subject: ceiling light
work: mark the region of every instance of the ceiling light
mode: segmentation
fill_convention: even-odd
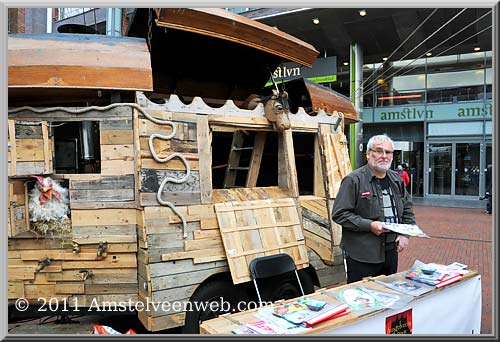
[[[432,54],[431,52],[427,52],[426,55],[427,56],[429,57],[433,55]]]
[[[385,57],[381,59],[383,59],[383,61],[387,61],[388,59],[389,58]]]
[[[480,51],[480,47],[474,47],[474,51]]]
[[[347,66],[349,63],[347,62],[343,62],[343,65]]]
[[[321,21],[317,18],[313,18],[315,19],[312,19],[313,24],[318,25],[320,22]]]
[[[365,16],[367,14],[366,10],[361,10],[358,12],[360,16]]]

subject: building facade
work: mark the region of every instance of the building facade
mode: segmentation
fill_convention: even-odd
[[[408,166],[412,177],[411,189],[414,196],[422,196],[476,197],[484,196],[489,175],[487,168],[492,166],[492,119],[493,115],[492,92],[492,51],[478,51],[465,54],[423,58],[417,60],[397,61],[385,67],[379,64],[365,65],[364,79],[369,81],[365,83],[363,114],[364,144],[371,135],[384,132],[396,140],[396,151],[394,157],[394,166],[405,162]],[[396,75],[385,79],[383,69],[387,75]],[[378,76],[372,76],[378,68]]]

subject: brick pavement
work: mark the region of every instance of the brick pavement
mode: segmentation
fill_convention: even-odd
[[[414,210],[418,226],[431,237],[431,239],[417,238],[411,238],[409,248],[400,254],[398,271],[408,270],[416,259],[426,263],[431,262],[449,264],[455,261],[468,265],[470,270],[478,271],[482,278],[482,313],[481,334],[492,334],[493,274],[492,235],[493,229],[492,216],[484,214],[482,209],[438,207],[415,205]]]

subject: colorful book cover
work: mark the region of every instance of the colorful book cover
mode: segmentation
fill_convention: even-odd
[[[383,305],[374,297],[360,288],[356,287],[357,288],[350,288],[339,291],[336,295],[339,299],[348,305],[351,311],[377,310],[383,308]]]
[[[307,319],[304,323],[306,327],[311,327],[322,322],[344,316],[350,313],[349,308],[347,304],[342,304],[335,307],[328,308],[328,309],[321,310],[321,312],[314,316]]]
[[[307,326],[311,326],[325,320],[332,318],[337,314],[347,310],[348,306],[340,302],[337,304],[328,304],[324,305],[322,309],[318,311],[314,311],[307,308],[305,309],[295,311],[282,314],[278,316],[294,324],[301,324],[305,323]]]
[[[301,303],[297,301],[293,301],[295,302],[288,303],[278,306],[273,309],[273,313],[277,316],[281,316],[287,314],[293,313],[293,312],[301,310],[308,309],[305,303]]]
[[[383,307],[388,308],[392,307],[393,305],[401,299],[402,298],[398,295],[386,292],[379,291],[371,289],[365,287],[361,287],[362,290],[367,293],[374,297],[378,302],[380,302]]]
[[[406,224],[388,223],[384,223],[384,228],[402,234],[411,236],[420,237],[431,238],[426,234],[416,225]]]
[[[386,334],[412,334],[413,323],[412,320],[412,309],[386,317]]]
[[[246,323],[246,327],[247,327],[259,334],[285,334],[286,331],[278,326],[270,322],[263,320],[258,320],[260,321]]]
[[[257,334],[257,332],[253,330],[246,326],[242,325],[243,326],[239,326],[233,329],[232,328],[232,333],[235,334]]]

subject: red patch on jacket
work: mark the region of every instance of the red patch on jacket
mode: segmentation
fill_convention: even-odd
[[[371,194],[371,192],[367,191],[369,192],[361,192],[361,196],[364,197],[370,196]]]

